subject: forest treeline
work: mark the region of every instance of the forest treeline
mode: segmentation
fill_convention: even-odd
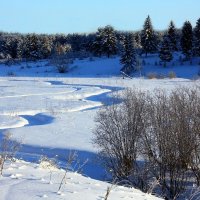
[[[183,25],[181,29],[177,29],[173,21],[170,22],[168,28],[163,31],[158,31],[154,30],[150,16],[148,16],[145,20],[142,31],[123,32],[115,30],[112,26],[106,26],[98,29],[96,33],[82,34],[75,33],[73,34],[53,34],[55,35],[47,34],[28,34],[12,33],[0,32],[0,59],[6,60],[23,59],[34,60],[50,58],[56,54],[69,54],[75,57],[103,56],[122,55],[121,62],[124,66],[124,71],[128,73],[133,70],[136,62],[136,55],[156,53],[159,53],[159,58],[165,65],[173,59],[173,52],[178,51],[182,52],[185,60],[189,60],[194,56],[200,56],[200,19],[198,19],[195,27],[194,28],[188,20]]]

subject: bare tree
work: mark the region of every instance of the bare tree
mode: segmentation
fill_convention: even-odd
[[[9,160],[13,161],[14,157],[16,153],[19,149],[20,147],[20,143],[12,139],[12,134],[10,132],[6,132],[0,144],[0,175],[4,174],[3,173],[4,165],[7,160]]]

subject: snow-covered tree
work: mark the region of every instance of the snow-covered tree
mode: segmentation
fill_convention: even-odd
[[[17,57],[17,47],[18,39],[20,39],[16,36],[12,36],[12,37],[8,35],[5,35],[7,36],[1,38],[0,43],[0,51],[1,55],[0,57],[4,59],[16,59]]]
[[[197,21],[194,31],[194,51],[195,55],[200,56],[200,17]]]
[[[23,59],[23,54],[24,48],[23,50],[24,46],[24,37],[23,36],[18,39],[17,48],[17,58],[21,59],[22,57]]]
[[[26,58],[32,59],[36,59],[40,58],[39,51],[39,42],[38,38],[36,34],[28,34],[25,38],[23,44],[23,57]]]
[[[141,33],[141,42],[143,49],[143,50],[146,54],[146,57],[148,53],[154,53],[157,49],[157,42],[156,35],[153,28],[150,16],[148,16],[145,21],[144,24],[143,29]]]
[[[169,38],[167,37],[169,36],[164,36],[164,39],[161,45],[160,51],[159,52],[159,56],[161,60],[164,64],[165,67],[166,65],[166,63],[171,61],[173,58],[173,56],[171,50],[171,42]]]
[[[6,37],[3,42],[3,50],[4,58],[7,59],[11,59],[12,58],[12,54],[11,56],[13,50],[12,47],[12,38],[8,37]]]
[[[135,40],[135,48],[137,49],[137,53],[140,54],[142,53],[142,47],[141,40],[141,36],[140,32],[137,32],[137,34],[136,32],[134,36]]]
[[[67,44],[63,45],[59,43],[55,44],[55,45],[53,49],[53,53],[55,57],[58,57],[63,56],[67,53],[71,51],[71,45]]]
[[[169,40],[171,44],[171,50],[173,51],[177,51],[178,47],[177,49],[177,31],[175,27],[175,25],[173,21],[171,21],[169,25],[167,33],[168,35]]]
[[[92,42],[92,46],[91,48],[93,53],[98,56],[101,56],[103,52],[102,53],[102,48],[103,34],[103,30],[102,28],[98,28],[98,30],[96,34],[96,37],[93,43]]]
[[[184,24],[182,29],[181,44],[182,51],[186,58],[186,59],[190,59],[192,54],[193,42],[193,32],[191,23],[188,21],[187,20]]]
[[[112,55],[116,54],[117,50],[117,40],[114,28],[111,26],[107,26],[103,28],[99,28],[97,33],[96,38],[93,44],[93,50],[97,55],[106,54],[108,58]]]
[[[39,50],[38,54],[39,52],[39,57],[42,58],[46,58],[44,59],[48,58],[51,54],[52,48],[53,43],[52,45],[52,41],[48,36],[44,36],[40,38],[39,43]]]
[[[132,34],[127,34],[129,35],[125,36],[123,44],[123,49],[124,47],[120,61],[123,66],[121,70],[123,72],[127,74],[129,74],[134,71],[136,70],[138,64],[137,53],[136,55],[135,44],[135,40]]]

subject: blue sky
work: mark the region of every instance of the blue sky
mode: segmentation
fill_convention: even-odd
[[[148,14],[151,16],[155,29],[165,29],[168,25],[170,20],[173,19],[177,27],[181,27],[185,20],[190,20],[194,26],[197,19],[200,18],[200,0],[0,0],[0,31],[29,33],[27,32],[46,33],[66,33],[81,32],[86,33],[95,31],[99,26],[112,25],[119,30],[137,30],[142,28],[144,21]]]

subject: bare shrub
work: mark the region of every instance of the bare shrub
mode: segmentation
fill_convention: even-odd
[[[168,74],[168,76],[170,79],[175,78],[176,78],[176,73],[174,71],[170,71]]]
[[[156,76],[157,79],[163,79],[167,77],[163,74],[157,74],[157,78]]]
[[[52,176],[53,172],[57,170],[58,168],[57,163],[56,165],[56,161],[55,159],[51,159],[45,156],[42,156],[41,160],[40,158],[40,162],[39,167],[45,169],[49,170],[50,175],[49,178],[49,184],[52,184]]]
[[[127,90],[123,93],[124,99],[121,104],[113,104],[110,106],[106,106],[99,111],[96,118],[97,125],[93,135],[95,136],[93,140],[100,150],[100,155],[105,158],[104,163],[108,171],[112,173],[113,177],[120,179],[118,180],[128,179],[132,179],[131,182],[138,186],[139,181],[139,177],[134,176],[138,170],[138,168],[136,160],[138,156],[138,140],[140,139],[141,135],[145,129],[144,119],[146,114],[145,94],[139,91],[133,90]]]
[[[164,74],[153,72],[151,72],[147,74],[147,78],[150,79],[162,79],[166,78],[166,75]]]
[[[54,65],[58,71],[60,73],[64,73],[68,72],[69,68],[69,65],[73,63],[73,60],[70,55],[71,47],[70,45],[62,45],[58,43],[58,44],[55,45],[53,52],[52,57],[50,61],[50,65]]]
[[[58,192],[57,191],[58,195],[61,191],[62,186],[65,184],[66,184],[66,178],[67,174],[70,169],[73,162],[75,162],[76,158],[76,152],[70,152],[67,158],[66,159],[66,165],[64,170],[64,174],[59,185]]]
[[[171,191],[170,197],[173,198],[178,192],[178,184],[182,189],[182,183],[185,179],[175,186],[177,180],[183,176],[184,176],[185,171],[184,169],[182,173],[182,167],[178,160],[177,153],[176,135],[175,135],[173,130],[175,125],[171,119],[170,106],[167,96],[162,92],[152,99],[151,98],[151,103],[149,109],[149,127],[144,137],[144,150],[143,154],[146,154],[149,160],[155,168],[154,174],[157,179],[162,187],[162,191],[164,196],[168,197],[167,190]]]
[[[66,73],[68,70],[68,66],[66,65],[57,65],[57,69],[59,73]]]
[[[157,73],[156,73],[151,72],[147,74],[147,78],[150,79],[156,79],[157,77]]]
[[[149,114],[148,120],[149,124],[145,134],[143,137],[144,142],[143,155],[146,155],[154,167],[155,176],[159,182],[163,195],[171,199],[176,199],[184,190],[187,184],[188,174],[189,169],[194,157],[192,154],[194,151],[197,140],[196,134],[198,133],[200,127],[199,118],[200,110],[198,105],[200,101],[197,89],[188,89],[180,88],[175,90],[169,95],[161,91],[156,93],[155,97],[152,97],[148,112]]]
[[[69,152],[69,153],[66,158],[66,161],[64,169],[64,173],[60,182],[59,187],[57,193],[60,194],[61,194],[61,190],[63,186],[63,185],[67,183],[67,174],[69,171],[73,171],[79,173],[80,173],[82,169],[87,162],[89,160],[86,160],[82,163],[80,163],[79,159],[78,161],[78,156],[76,151],[73,151]]]
[[[8,73],[7,71],[7,76],[13,76],[13,77],[17,75],[13,72],[11,71],[9,71]]]
[[[14,159],[14,157],[16,153],[19,149],[20,147],[20,143],[13,140],[12,138],[12,134],[8,132],[4,135],[4,136],[0,144],[0,175],[4,174],[3,173],[4,165],[7,160],[9,160],[13,161]]]
[[[98,113],[96,119],[97,125],[94,134],[94,142],[98,147],[106,168],[118,180],[127,180],[144,191],[150,191],[162,194],[163,197],[170,199],[177,199],[183,193],[190,181],[193,182],[195,176],[197,185],[199,185],[200,179],[200,90],[199,86],[191,89],[183,88],[178,88],[170,92],[170,94],[160,90],[155,91],[153,95],[134,90],[128,90],[123,93],[123,102],[120,104],[114,104],[104,107]],[[137,161],[139,155],[144,159],[141,163]]]

